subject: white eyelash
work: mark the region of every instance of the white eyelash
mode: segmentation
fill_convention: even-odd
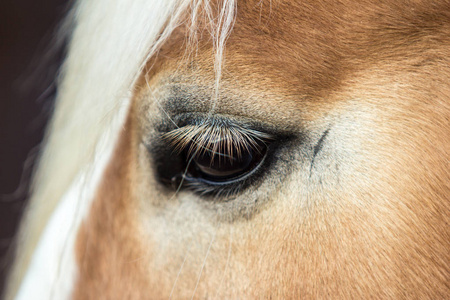
[[[193,155],[198,156],[207,152],[211,152],[211,160],[216,155],[220,155],[232,159],[235,152],[239,159],[243,150],[251,150],[260,151],[260,142],[264,143],[269,140],[273,139],[272,135],[262,132],[235,125],[227,126],[222,124],[208,123],[198,125],[189,125],[175,129],[163,135],[163,138],[169,140],[175,151],[180,153],[189,146],[187,153],[189,156]]]

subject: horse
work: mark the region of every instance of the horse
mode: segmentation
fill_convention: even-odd
[[[326,298],[441,299],[450,297],[449,275],[450,115],[450,2],[445,0],[386,1],[276,0],[135,0],[78,0],[63,27],[71,39],[58,83],[57,99],[34,180],[30,201],[18,238],[16,259],[9,277],[6,299],[322,299]]]

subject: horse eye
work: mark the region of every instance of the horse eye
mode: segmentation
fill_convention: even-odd
[[[156,174],[160,182],[174,191],[188,190],[202,196],[226,197],[237,194],[249,187],[259,183],[272,161],[272,155],[279,144],[274,135],[261,131],[233,124],[226,120],[217,118],[207,123],[196,125],[186,125],[163,133],[160,144],[152,149]],[[284,140],[284,135],[277,135]]]
[[[233,148],[230,153],[215,153],[211,151],[206,151],[199,155],[192,157],[191,166],[189,167],[190,175],[204,179],[213,182],[224,182],[240,178],[259,166],[263,159],[266,151],[265,144],[264,147],[260,147],[257,149],[250,148],[244,149],[239,149]],[[187,155],[186,159],[190,159]]]
[[[207,182],[211,184],[225,184],[245,178],[261,165],[267,151],[267,146],[261,142],[254,147],[247,147],[243,149],[233,146],[226,151],[215,151],[209,150],[203,151],[199,154],[195,155],[190,155],[185,150],[184,156],[188,171],[187,175],[189,180],[196,179]],[[216,147],[212,147],[209,149],[213,149]]]

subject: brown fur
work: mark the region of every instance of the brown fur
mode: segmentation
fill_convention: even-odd
[[[139,268],[140,264],[139,260],[142,250],[134,222],[136,214],[135,209],[129,199],[130,189],[129,185],[131,153],[130,128],[130,121],[128,121],[122,134],[116,152],[112,161],[105,173],[105,179],[99,188],[98,195],[93,203],[88,220],[82,225],[78,234],[77,250],[79,265],[79,277],[78,286],[75,290],[74,299],[136,299],[143,298],[147,293],[143,293],[147,284],[145,273]],[[141,276],[136,275],[141,272]]]
[[[180,58],[184,53],[185,28],[180,28],[161,51],[148,74],[150,88],[146,85],[144,76],[138,85],[132,109],[116,152],[106,173],[88,219],[80,231],[77,249],[80,272],[74,299],[167,299],[173,290],[173,298],[284,298],[353,298],[444,299],[450,296],[449,182],[450,92],[450,3],[446,1],[317,1],[239,1],[235,27],[227,43],[224,71],[216,113],[263,120],[276,126],[315,134],[324,128],[333,125],[322,159],[312,176],[297,157],[287,157],[295,174],[276,185],[276,178],[261,187],[270,198],[251,218],[225,222],[218,220],[197,196],[180,196],[178,200],[160,191],[141,141],[151,135],[155,119],[162,118],[150,92],[160,88],[156,99],[165,98],[167,86],[182,86],[194,94],[189,100],[198,111],[208,112],[212,103],[195,95],[211,95],[214,81],[213,58],[209,39],[200,40],[198,51],[192,55],[187,65],[180,64]]]

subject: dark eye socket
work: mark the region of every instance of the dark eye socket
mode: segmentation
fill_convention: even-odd
[[[227,152],[223,151],[213,151],[211,150],[201,151],[201,153],[190,156],[186,150],[183,154],[185,162],[187,166],[187,180],[192,180],[196,178],[200,180],[206,181],[211,184],[221,184],[221,185],[242,179],[251,173],[262,164],[267,151],[267,145],[260,140],[254,147],[239,148],[234,145]],[[212,146],[211,149],[220,148]]]

